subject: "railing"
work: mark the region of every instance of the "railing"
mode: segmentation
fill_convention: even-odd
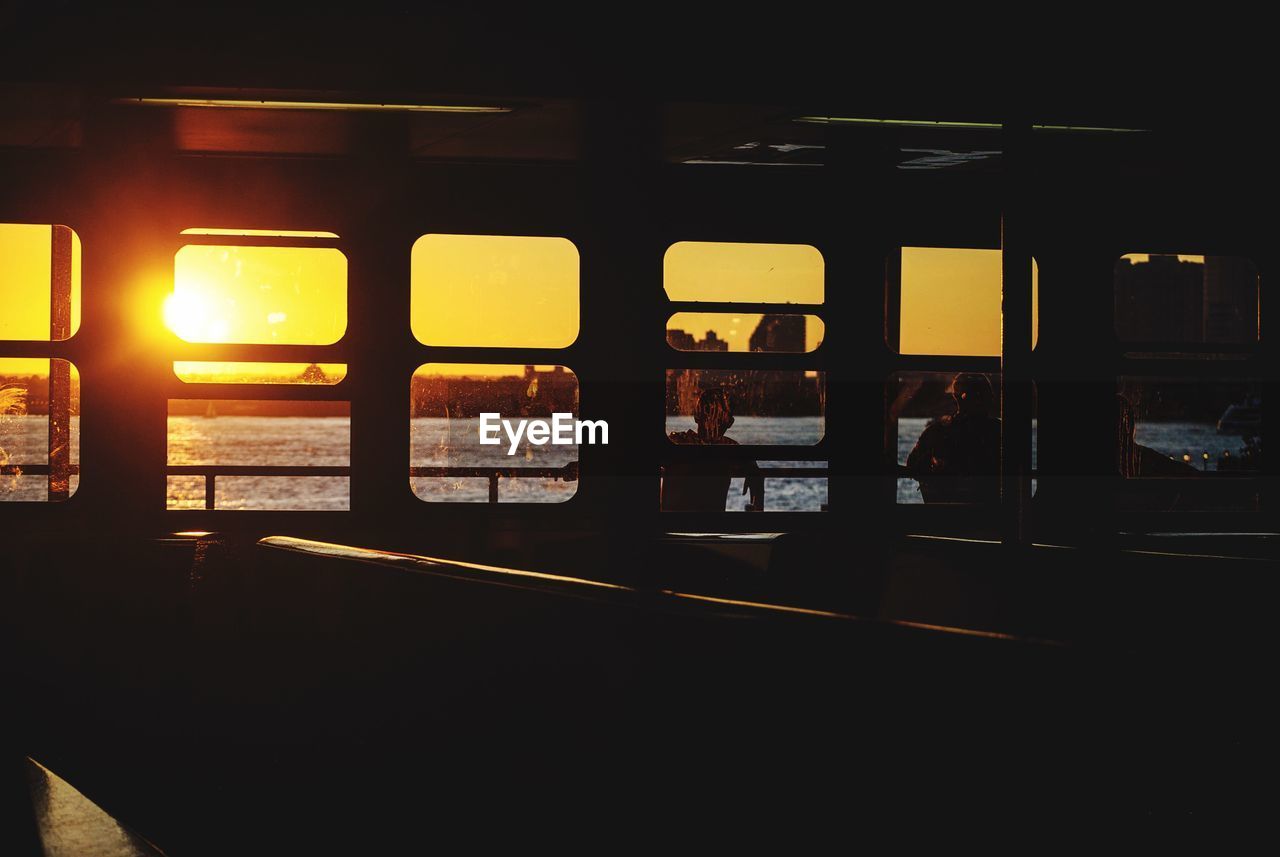
[[[205,480],[205,510],[215,510],[216,480],[218,476],[331,476],[350,477],[351,466],[331,466],[191,465],[171,465],[166,468],[166,474],[173,476],[202,476]],[[498,483],[500,478],[551,478],[567,481],[577,480],[578,466],[575,461],[560,467],[409,467],[409,477],[484,477],[489,480],[488,503],[498,503]]]
[[[440,466],[420,467],[410,467],[410,478],[435,477],[488,477],[488,503],[498,503],[498,487],[500,478],[550,478],[568,482],[578,480],[578,465],[576,461],[560,467],[444,467]]]
[[[60,454],[52,456],[53,464],[8,464],[0,465],[0,476],[48,476],[48,501],[63,501],[70,497],[70,477],[80,473],[80,466],[69,462],[69,451],[64,447]],[[63,428],[51,428],[51,432],[61,435]],[[66,422],[64,417],[64,427]]]
[[[216,506],[216,479],[220,476],[328,476],[351,477],[351,466],[314,466],[214,465],[168,465],[165,474],[172,476],[199,476],[205,479],[205,510],[214,510]],[[496,503],[499,499],[499,480],[503,478],[548,478],[568,482],[578,480],[578,462],[570,462],[560,467],[487,467],[414,466],[409,468],[410,478],[451,477],[487,478],[488,482],[488,503]],[[826,478],[828,468],[782,467],[761,467],[759,475],[765,479],[778,478]],[[0,475],[48,475],[52,469],[49,465],[32,464],[28,465],[0,465]],[[763,486],[755,503],[748,507],[748,511],[762,511],[764,507],[764,491]],[[81,465],[69,464],[66,470],[67,475],[79,475]]]
[[[50,465],[36,464],[5,464],[0,466],[0,475],[16,476],[29,475],[33,476],[50,474],[53,469]],[[78,475],[81,467],[77,464],[68,464],[66,468],[67,475]]]
[[[203,476],[205,480],[205,510],[215,510],[216,478],[222,476],[350,476],[351,470],[350,466],[314,466],[210,465],[170,465],[165,469],[168,476]]]
[[[744,509],[749,512],[764,512],[766,480],[776,478],[827,478],[829,469],[825,467],[758,467],[758,474],[761,478],[759,492]],[[827,507],[824,503],[821,511],[826,511]]]

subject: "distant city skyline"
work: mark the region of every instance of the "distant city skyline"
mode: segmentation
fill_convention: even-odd
[[[705,351],[799,353],[816,350],[825,333],[825,327],[819,317],[792,313],[768,314],[745,314],[684,312],[674,314],[667,322],[667,341],[673,348],[683,351]]]

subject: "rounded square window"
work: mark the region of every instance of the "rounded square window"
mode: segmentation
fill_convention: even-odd
[[[576,246],[566,238],[548,237],[427,234],[416,240],[411,252],[411,330],[423,345],[454,347],[505,347],[564,348],[575,342],[579,332],[580,257]]]
[[[75,335],[80,325],[81,299],[81,241],[73,229],[59,225],[0,224],[0,302],[0,340],[56,341],[68,339]]]
[[[1136,510],[1257,510],[1259,498],[1257,478],[1262,476],[1263,408],[1264,382],[1260,379],[1227,379],[1121,376],[1117,381],[1114,418],[1116,423],[1116,469],[1125,481],[1120,493],[1120,508]]]
[[[68,499],[79,488],[80,376],[74,364],[60,359],[34,358],[0,358],[0,501],[59,501]]]
[[[814,315],[787,314],[679,312],[669,318],[666,332],[668,344],[677,351],[717,351],[739,353],[805,353],[815,351],[821,344],[825,335],[824,321]]]
[[[1117,334],[1122,341],[1141,343],[1203,343],[1242,344],[1256,342],[1259,337],[1259,276],[1257,266],[1250,260],[1242,257],[1131,253],[1121,257],[1114,266],[1114,285]]]
[[[564,366],[428,363],[416,369],[411,382],[410,486],[418,498],[428,502],[525,503],[552,503],[568,501],[577,491],[579,443],[608,443],[608,427],[601,421],[578,421],[578,381],[575,374]]]
[[[825,429],[826,373],[811,370],[733,369],[707,369],[684,368],[666,370],[666,429],[669,442],[676,444],[811,445],[821,442]],[[714,418],[706,417],[714,409]]]
[[[342,339],[347,325],[347,259],[335,248],[208,245],[186,245],[176,253],[174,291],[164,305],[165,324],[184,341],[202,343],[330,345]]]
[[[898,353],[912,355],[969,356],[999,356],[1001,352],[1002,300],[1002,252],[998,249],[902,247],[897,258],[890,258],[890,290],[897,292],[898,326],[888,331],[891,347],[896,334]],[[1038,264],[1032,259],[1032,348],[1038,341]]]
[[[825,263],[821,252],[812,245],[682,241],[670,246],[664,256],[664,288],[670,301],[817,304],[824,302]]]

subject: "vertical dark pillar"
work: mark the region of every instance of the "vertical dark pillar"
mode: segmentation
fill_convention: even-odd
[[[643,551],[635,551],[637,530],[656,529],[659,516],[659,454],[664,444],[665,332],[662,273],[663,242],[658,230],[657,213],[661,204],[660,116],[657,104],[642,98],[597,98],[585,104],[584,164],[586,205],[582,265],[582,317],[585,322],[579,338],[579,364],[572,367],[579,376],[584,418],[607,420],[611,443],[581,448],[583,499],[591,504],[592,529],[603,536],[616,566],[644,566]]]
[[[867,551],[855,558],[846,556],[840,570],[840,585],[851,595],[850,609],[867,612],[876,610],[884,581],[885,560],[894,542],[885,536],[894,528],[893,486],[897,477],[886,474],[883,449],[885,432],[884,411],[885,383],[894,365],[886,338],[885,253],[889,244],[887,229],[895,149],[888,135],[831,126],[827,134],[826,167],[830,191],[822,202],[825,232],[827,334],[823,346],[829,382],[826,409],[827,435],[830,444],[830,514],[834,515],[833,530],[843,534],[866,534]]]
[[[1030,494],[1032,398],[1030,373],[1032,336],[1030,220],[1027,187],[1030,176],[1031,127],[1023,121],[1005,122],[1003,133],[1004,176],[1001,225],[1002,268],[1001,431],[1001,532],[1004,543],[1025,544],[1030,542]]]
[[[49,452],[48,500],[53,501],[65,500],[69,495],[70,461],[70,402],[71,396],[70,365],[66,360],[52,359],[50,363],[48,400],[49,404],[48,436]],[[66,226],[54,225],[51,229],[51,309],[50,339],[56,341],[68,339],[71,333],[72,275],[72,230]]]
[[[408,488],[410,379],[417,351],[409,326],[410,260],[414,214],[424,202],[414,198],[407,118],[400,114],[373,114],[359,117],[351,171],[335,182],[331,191],[345,197],[347,221],[342,228],[343,247],[348,251],[348,328],[345,338],[351,356],[346,383],[351,396],[351,512],[357,526],[384,527],[404,514],[423,511],[412,506]]]

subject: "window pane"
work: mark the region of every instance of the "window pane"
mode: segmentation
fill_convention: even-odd
[[[1254,509],[1257,503],[1257,489],[1236,477],[1262,474],[1262,383],[1256,380],[1204,381],[1186,379],[1121,377],[1118,381],[1116,402],[1117,450],[1116,468],[1127,479],[1140,481],[1125,489],[1121,502],[1126,508],[1180,510],[1209,508]]]
[[[350,467],[350,432],[349,403],[324,401],[171,399],[168,403],[168,463],[170,470],[167,509],[204,508],[208,477],[214,477],[215,509],[264,509],[329,510],[349,508],[349,478],[344,474],[282,474],[271,470],[280,467]],[[261,472],[219,471],[223,467],[249,467]]]
[[[30,340],[43,341],[68,339],[76,333],[80,324],[81,290],[81,244],[77,233],[65,226],[15,224],[0,224],[0,316],[0,340]]]
[[[0,358],[0,501],[61,501],[74,494],[79,482],[80,382],[77,367],[65,360]]]
[[[667,406],[666,429],[671,443],[723,443],[727,441],[756,445],[811,445],[820,441],[824,434],[825,373],[800,370],[754,370],[668,369],[667,374]],[[731,424],[725,428],[705,424],[700,434],[698,420],[699,406],[718,398],[717,390],[726,397]]]
[[[1117,333],[1122,340],[1137,342],[1242,343],[1257,341],[1259,332],[1259,280],[1257,267],[1248,259],[1238,257],[1183,255],[1127,254],[1116,262],[1114,279]]]
[[[233,383],[333,385],[344,379],[347,373],[347,364],[226,362],[176,361],[174,365],[175,376],[186,383]]]
[[[899,354],[967,356],[999,356],[1001,351],[1002,253],[996,249],[902,247],[900,253],[900,305]],[[1038,342],[1038,265],[1032,260],[1032,347]]]
[[[999,391],[1000,375],[992,373],[901,372],[889,379],[887,441],[898,467],[897,498],[898,504],[943,503],[994,503],[999,501],[1000,446]],[[1033,407],[1031,426],[1031,464],[1034,472],[1038,464],[1038,421]],[[1037,486],[1035,478],[1031,482],[1033,494]]]
[[[566,348],[577,339],[579,328],[579,256],[576,246],[565,238],[428,234],[416,240],[411,253],[411,326],[416,339],[429,346]]]
[[[347,325],[347,258],[334,248],[267,247],[243,247],[216,245],[187,245],[176,253],[174,292],[165,303],[165,323],[181,338],[189,342],[265,344],[332,344],[342,338]]]
[[[667,342],[677,351],[716,351],[782,353],[801,353],[814,351],[822,342],[825,332],[823,321],[814,315],[705,313],[674,313],[667,323]]]
[[[668,299],[675,301],[782,303],[821,304],[824,299],[825,270],[822,254],[811,245],[695,242],[679,242],[669,247],[664,256],[664,286]]]
[[[578,416],[578,381],[573,372],[562,366],[433,363],[420,366],[411,382],[411,409],[410,486],[420,499],[432,502],[563,502],[577,493],[577,436],[570,432],[567,443],[531,441],[529,432],[534,423],[548,424],[555,413]],[[497,430],[498,443],[481,444],[481,414],[498,414],[507,424]]]

